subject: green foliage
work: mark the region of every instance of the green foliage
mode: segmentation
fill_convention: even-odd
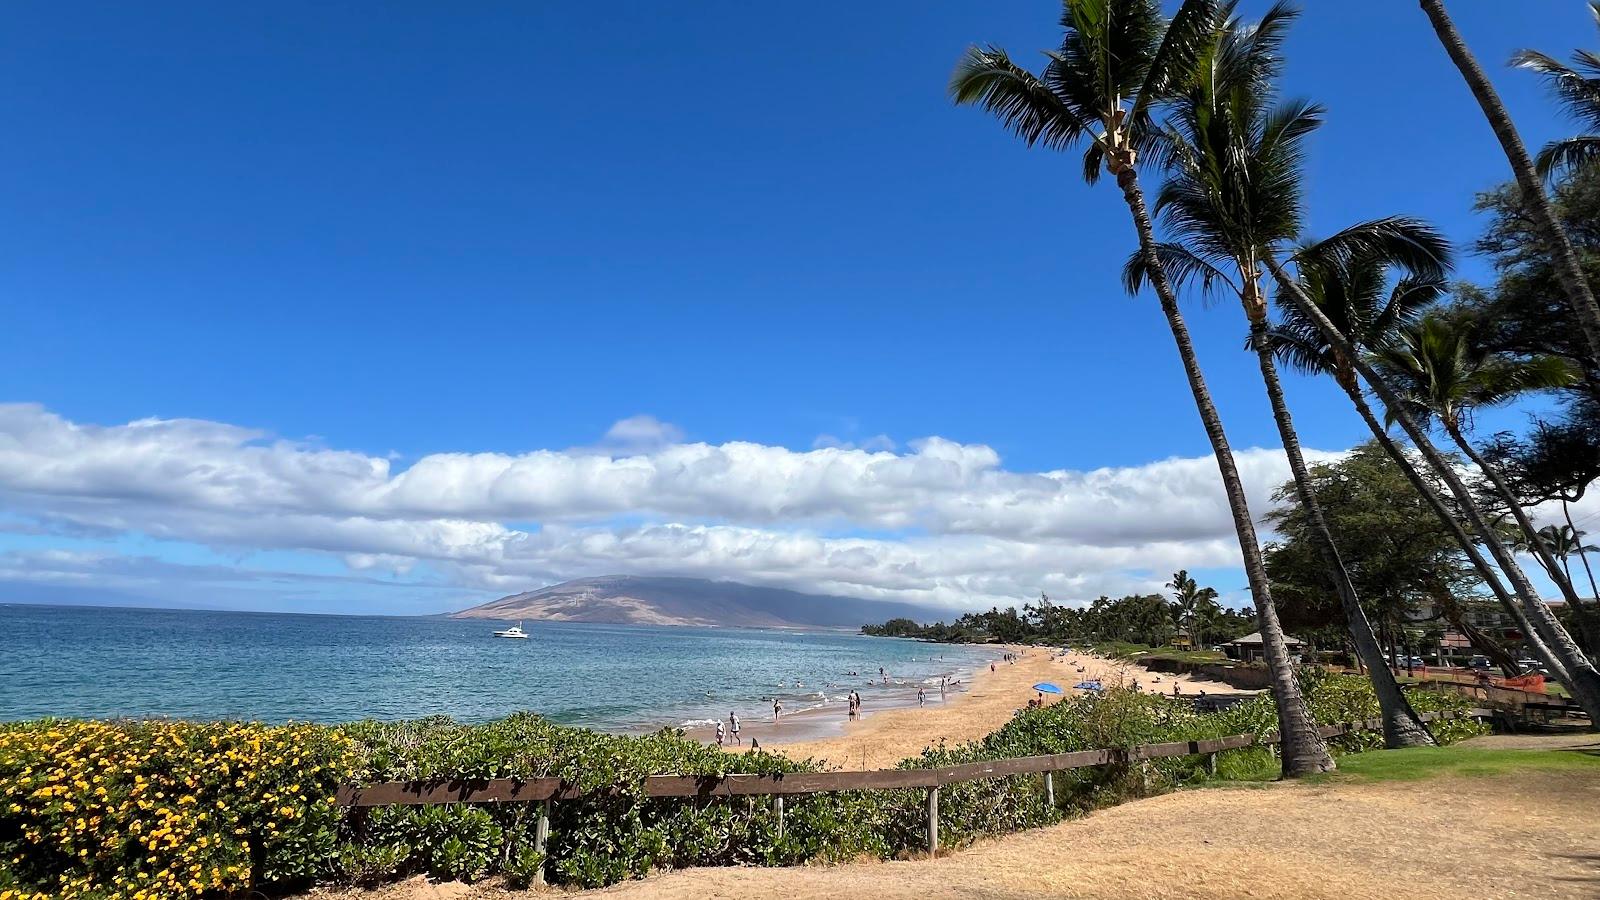
[[[920,791],[855,792],[787,798],[783,836],[768,798],[654,799],[642,797],[642,779],[653,774],[779,773],[816,770],[815,764],[762,753],[727,754],[668,731],[636,738],[558,727],[534,715],[522,714],[477,726],[444,719],[344,725],[22,723],[0,729],[0,898],[91,898],[186,897],[329,880],[371,884],[415,874],[470,881],[501,873],[514,885],[528,884],[542,867],[552,883],[594,888],[669,868],[722,865],[788,865],[920,853],[926,842],[925,795]],[[1015,757],[1268,731],[1277,725],[1271,699],[1265,695],[1220,713],[1200,714],[1180,700],[1118,689],[1027,711],[978,742],[932,748],[900,764],[902,768],[938,767]],[[1055,806],[1045,804],[1042,775],[984,779],[941,788],[941,834],[948,845],[1046,824],[1104,805],[1205,779],[1199,758],[1173,758],[1055,773]],[[332,803],[340,782],[558,776],[592,792],[582,799],[553,803],[549,842],[543,855],[533,847],[538,808],[529,804],[382,807],[348,815]],[[1367,681],[1338,676],[1307,678],[1307,699],[1320,721],[1344,721],[1376,716],[1377,705]],[[1222,755],[1221,777],[1266,778],[1272,764],[1264,750],[1247,749]],[[1461,707],[1466,701],[1453,695],[1419,692],[1412,699],[1418,710]],[[1437,731],[1447,741],[1482,729],[1471,722],[1450,722]],[[1340,739],[1344,753],[1376,747],[1375,736]]]
[[[1175,602],[1158,595],[1131,595],[1113,600],[1103,595],[1085,609],[1056,605],[1043,595],[1037,603],[1025,604],[1020,614],[1015,608],[964,614],[952,624],[942,622],[921,626],[904,618],[862,628],[864,634],[905,637],[952,643],[985,642],[1048,644],[1139,645],[1139,649],[1167,644],[1183,626],[1206,640],[1226,641],[1255,630],[1253,609],[1229,610],[1215,604],[1213,589],[1198,586],[1181,571],[1183,586],[1177,591]]]

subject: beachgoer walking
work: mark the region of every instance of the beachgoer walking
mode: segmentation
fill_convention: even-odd
[[[782,705],[780,700],[774,697],[773,704],[773,719],[775,724],[781,720]]]
[[[948,676],[942,676],[940,684],[941,696],[941,701],[946,698],[948,686]]]
[[[725,736],[724,725],[719,721],[716,728],[716,742],[719,748],[724,747]]]
[[[996,671],[996,666],[994,662],[991,662],[990,666],[991,672],[992,673]]]
[[[739,719],[735,712],[730,712],[729,721],[731,736],[732,740],[735,745],[741,745],[741,740],[740,734],[741,724]]]
[[[926,698],[926,693],[925,688],[919,687],[918,696],[919,707],[925,706]]]

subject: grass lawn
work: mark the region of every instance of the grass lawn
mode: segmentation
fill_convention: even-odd
[[[1492,776],[1525,771],[1600,773],[1600,752],[1579,750],[1544,750],[1484,749],[1456,746],[1447,747],[1376,751],[1340,756],[1338,772],[1324,776],[1316,776],[1315,780],[1404,781],[1444,775],[1473,777]]]
[[[1216,651],[1204,650],[1157,649],[1137,655],[1137,660],[1162,659],[1195,663],[1213,663],[1228,662],[1228,657],[1224,654]]]

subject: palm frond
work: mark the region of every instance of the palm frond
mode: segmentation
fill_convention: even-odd
[[[1537,171],[1543,178],[1554,178],[1581,170],[1600,162],[1600,135],[1580,135],[1547,143],[1539,152],[1535,161]]]
[[[1421,220],[1407,217],[1387,217],[1356,224],[1297,252],[1292,258],[1297,264],[1304,259],[1320,258],[1326,261],[1342,260],[1347,262],[1363,258],[1382,260],[1385,264],[1397,266],[1421,278],[1442,278],[1448,273],[1451,257],[1450,244],[1439,231]]]
[[[973,46],[967,50],[950,79],[949,92],[957,105],[980,104],[1029,145],[1042,144],[1053,149],[1064,149],[1085,134],[1085,124],[1056,93],[1052,91],[1036,76],[1013,63],[1003,48]]]
[[[1153,107],[1178,92],[1193,78],[1196,59],[1220,19],[1230,15],[1234,2],[1222,3],[1217,0],[1185,0],[1168,25],[1164,37],[1151,62],[1130,113],[1130,118],[1140,125],[1139,131],[1153,130],[1144,121]]]
[[[1269,349],[1280,362],[1298,372],[1309,375],[1331,374],[1334,369],[1334,356],[1326,341],[1315,327],[1303,321],[1280,323],[1269,328],[1266,337]]]
[[[1180,243],[1164,242],[1156,244],[1153,248],[1158,263],[1172,284],[1181,289],[1197,282],[1202,295],[1209,300],[1220,286],[1226,286],[1237,294],[1240,288],[1224,271]],[[1142,252],[1136,250],[1125,263],[1122,279],[1125,290],[1131,295],[1137,294],[1148,280],[1149,272]]]

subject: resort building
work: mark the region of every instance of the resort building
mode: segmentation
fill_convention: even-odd
[[[1222,645],[1225,653],[1230,658],[1247,662],[1264,660],[1263,640],[1259,631],[1239,638]],[[1304,642],[1291,636],[1285,635],[1286,647],[1292,655],[1298,655],[1306,649]]]

